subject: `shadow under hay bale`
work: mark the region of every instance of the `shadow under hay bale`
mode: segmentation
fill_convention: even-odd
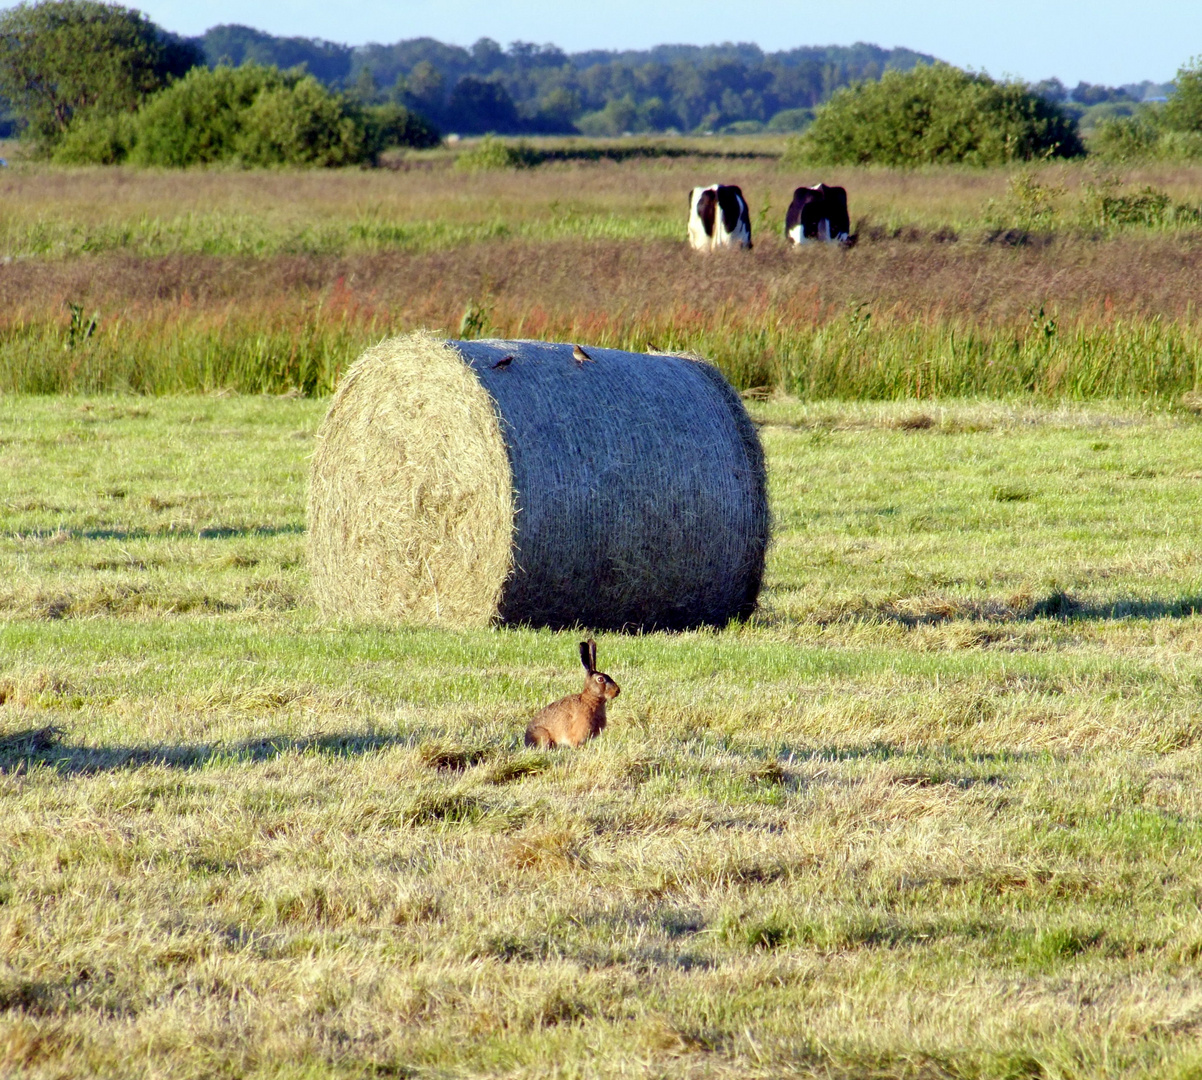
[[[525,341],[450,342],[419,333],[386,341],[364,353],[344,378],[318,435],[309,495],[309,556],[316,599],[327,616],[478,627],[496,621],[556,627],[580,625],[604,629],[679,629],[745,617],[754,609],[762,577],[769,526],[763,452],[741,401],[715,368],[691,358],[589,348],[590,361],[574,360],[572,345]]]

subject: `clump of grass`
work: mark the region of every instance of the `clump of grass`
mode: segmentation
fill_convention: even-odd
[[[534,154],[526,144],[522,143],[512,145],[490,135],[461,153],[455,158],[454,169],[463,172],[475,172],[528,167],[536,162]]]
[[[986,202],[983,214],[985,220],[996,232],[1013,229],[1020,234],[1048,232],[1060,224],[1060,201],[1067,191],[1063,185],[1044,180],[1032,168],[1025,168],[1012,175],[1008,182],[1005,196],[1002,200]]]
[[[30,756],[44,753],[52,749],[58,744],[65,733],[65,729],[50,725],[4,733],[0,731],[0,758],[11,756]]]
[[[1175,202],[1166,190],[1146,184],[1133,191],[1126,190],[1122,179],[1114,174],[1104,173],[1084,184],[1079,213],[1083,224],[1089,228],[1110,231],[1134,227],[1154,229],[1190,227],[1202,221],[1202,207]]]
[[[492,752],[488,747],[476,746],[445,745],[438,743],[431,743],[421,747],[419,753],[420,758],[427,767],[440,771],[460,772],[488,760],[492,756]]]
[[[486,812],[486,808],[479,798],[463,792],[431,792],[420,796],[413,801],[404,814],[405,823],[412,825],[430,825],[436,823],[461,823],[475,821]]]

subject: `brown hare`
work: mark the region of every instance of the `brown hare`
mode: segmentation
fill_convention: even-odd
[[[581,661],[587,673],[584,689],[580,693],[567,696],[543,708],[530,721],[525,734],[525,745],[545,748],[563,746],[579,747],[589,739],[599,735],[606,725],[606,704],[620,693],[618,685],[606,674],[596,670],[596,642],[590,639],[579,646]]]

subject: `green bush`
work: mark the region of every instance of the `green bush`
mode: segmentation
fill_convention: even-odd
[[[1202,159],[1202,131],[1191,132],[1171,131],[1162,131],[1157,146],[1159,158],[1166,160],[1181,160],[1188,161]]]
[[[535,162],[534,156],[528,147],[522,145],[512,146],[491,135],[485,137],[477,144],[459,155],[454,162],[455,170],[470,172],[527,167]]]
[[[629,133],[642,133],[667,128],[675,123],[674,115],[659,97],[652,97],[640,103],[629,93],[620,98],[612,100],[602,109],[576,118],[575,126],[580,133],[590,137],[614,137]]]
[[[1170,131],[1198,133],[1202,132],[1202,58],[1196,58],[1187,66],[1179,69],[1175,82],[1175,91],[1164,106],[1161,116],[1164,127]]]
[[[1081,107],[1074,102],[1066,106],[1076,118],[1079,132],[1085,136],[1097,129],[1099,125],[1119,117],[1130,117],[1147,110],[1137,102],[1125,101],[1106,101],[1087,107]]]
[[[233,161],[247,166],[340,166],[370,162],[384,149],[396,145],[427,146],[438,143],[439,133],[420,117],[398,105],[365,107],[345,96],[332,93],[315,79],[298,69],[283,72],[273,67],[249,64],[238,67],[195,68],[183,78],[148,100],[136,114],[116,120],[84,112],[72,123],[54,160],[74,164],[109,164],[127,159],[142,166],[177,167]]]
[[[767,131],[777,133],[800,133],[810,126],[814,117],[814,110],[809,108],[794,108],[780,111],[773,115],[765,127]]]
[[[1174,205],[1166,192],[1147,185],[1134,192],[1124,190],[1122,182],[1117,176],[1103,174],[1083,185],[1082,218],[1086,226],[1108,230],[1132,226],[1161,227],[1195,216],[1195,211],[1182,205]]]
[[[1106,161],[1119,163],[1140,160],[1158,156],[1161,133],[1156,124],[1144,113],[1128,116],[1118,116],[1099,122],[1089,145],[1090,153]]]
[[[237,140],[238,158],[250,167],[288,165],[331,167],[362,163],[374,156],[366,141],[367,134],[361,110],[343,98],[333,95],[311,76],[306,76],[293,84],[262,90],[242,116],[242,127]]]
[[[721,134],[732,135],[738,135],[757,134],[765,130],[765,126],[762,122],[754,120],[742,120],[725,125],[721,130]]]
[[[137,126],[137,144],[131,157],[135,164],[169,167],[182,167],[230,160],[237,155],[245,116],[260,94],[297,84],[300,77],[296,72],[284,73],[273,67],[247,64],[236,68],[221,65],[213,70],[198,68],[147,102],[139,112]]]
[[[576,119],[576,127],[583,135],[596,138],[621,136],[625,133],[643,130],[640,119],[638,106],[631,95],[627,94],[623,98],[612,100],[601,110],[588,113]]]
[[[1019,83],[997,82],[984,75],[967,73],[945,64],[919,66],[908,72],[887,71],[879,82],[862,82],[839,91],[819,110],[806,134],[791,141],[785,161],[819,164],[875,164],[906,167],[958,163],[988,167],[1017,161],[1081,155],[1084,151],[1074,120],[1059,106],[1035,94]]]
[[[59,164],[81,165],[90,164],[112,165],[125,161],[137,139],[137,127],[135,115],[128,113],[111,113],[92,111],[82,115],[72,123],[53,151],[51,160]]]
[[[368,143],[377,153],[392,148],[402,147],[418,149],[430,148],[439,145],[441,138],[439,130],[422,116],[400,105],[388,103],[364,108],[364,114]]]
[[[1005,197],[999,201],[990,200],[985,209],[984,219],[989,227],[997,232],[1012,231],[1023,234],[1046,233],[1055,229],[1059,219],[1059,202],[1066,192],[1063,186],[1043,182],[1028,166],[1009,178]]]

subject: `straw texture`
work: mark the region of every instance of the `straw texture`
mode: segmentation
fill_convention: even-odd
[[[323,611],[340,616],[475,625],[496,621],[605,629],[679,629],[749,615],[759,593],[769,529],[763,456],[755,431],[737,395],[713,367],[691,358],[588,348],[589,362],[575,360],[571,344],[518,341],[443,342],[423,334],[385,342],[365,354],[347,374],[319,434],[310,487],[310,554],[315,592]]]

